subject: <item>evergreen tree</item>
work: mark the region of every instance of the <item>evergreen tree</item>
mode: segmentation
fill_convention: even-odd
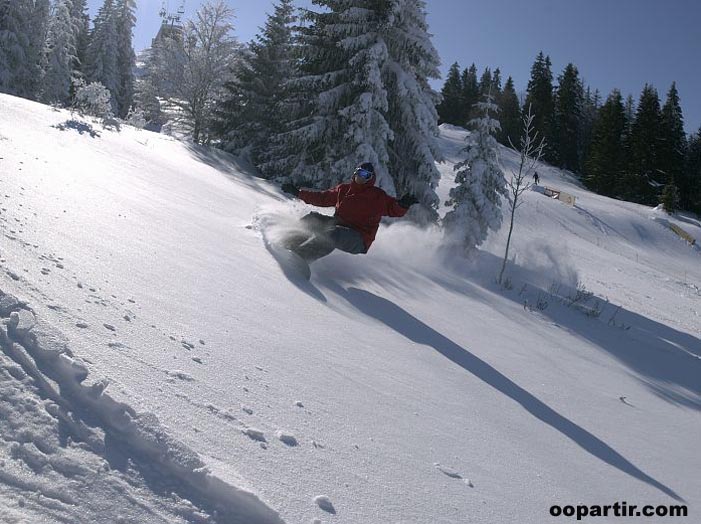
[[[30,16],[30,26],[28,54],[28,64],[26,82],[28,94],[31,98],[36,99],[40,96],[42,89],[44,72],[47,66],[46,48],[51,11],[51,4],[49,0],[34,0]]]
[[[597,88],[592,95],[591,88],[587,87],[584,96],[580,124],[580,128],[578,148],[578,157],[580,160],[580,170],[584,172],[586,163],[591,153],[593,144],[594,128],[598,120],[601,107],[600,94]]]
[[[623,187],[623,195],[626,199],[649,205],[656,205],[658,190],[662,182],[666,182],[661,163],[661,148],[663,140],[659,99],[655,88],[646,84],[641,94],[634,121],[631,127],[629,169]]]
[[[390,145],[390,160],[389,169],[397,195],[411,194],[417,197],[421,205],[412,207],[409,215],[421,222],[438,220],[437,210],[440,201],[435,193],[440,176],[435,163],[444,160],[438,141],[439,131],[437,126],[438,116],[435,108],[439,95],[430,87],[429,78],[439,78],[440,58],[432,43],[426,20],[425,2],[421,0],[392,0],[388,21],[389,29],[386,35],[389,58],[382,71],[389,98],[388,122],[393,135]]]
[[[501,77],[501,73],[500,68],[496,68],[492,75],[492,79],[491,92],[493,97],[497,100],[501,94],[502,90]]]
[[[687,145],[685,153],[684,171],[680,183],[680,208],[692,211],[697,213],[701,213],[701,128],[695,133],[690,134],[687,140]]]
[[[162,37],[154,40],[152,47],[144,51],[141,57],[144,64],[144,74],[135,84],[135,102],[137,110],[141,111],[146,122],[146,127],[153,130],[159,130],[166,121],[165,116],[161,109],[161,103],[159,98],[167,98],[172,96],[173,91],[167,88],[165,68],[165,58],[168,53],[163,49],[172,47],[182,51],[182,45],[169,37]],[[182,75],[182,67],[177,68]]]
[[[578,75],[578,69],[570,62],[558,79],[558,86],[556,91],[554,116],[555,122],[555,144],[559,166],[576,172],[580,171],[581,162],[580,151],[583,115],[583,88]]]
[[[105,0],[94,20],[86,57],[86,66],[85,70],[88,81],[100,83],[111,92],[113,113],[117,106],[115,97],[120,87],[118,61],[118,49],[119,45],[117,33],[117,13],[113,0]]]
[[[555,147],[553,124],[554,110],[552,77],[550,56],[544,56],[542,50],[538,55],[531,69],[531,75],[528,85],[524,107],[530,107],[534,117],[533,126],[538,139],[545,139],[544,159],[554,163],[557,159],[557,153]]]
[[[376,165],[376,184],[390,194],[411,192],[424,204],[412,209],[414,217],[437,218],[435,189],[439,175],[434,162],[441,158],[437,142],[437,95],[429,86],[428,79],[438,76],[438,58],[427,31],[423,1],[416,0],[314,0],[315,4],[323,8],[322,12],[307,11],[304,16],[305,23],[300,30],[300,77],[294,81],[290,97],[296,107],[291,125],[271,140],[270,158],[260,166],[268,175],[318,187],[327,187],[347,179],[360,162],[368,161]]]
[[[680,104],[676,83],[673,82],[667,95],[667,99],[661,111],[661,127],[662,141],[660,145],[660,165],[666,176],[659,182],[666,182],[673,179],[683,183],[684,165],[686,146],[686,135],[684,130],[682,110]]]
[[[695,212],[701,214],[701,126],[698,131],[689,137],[685,165],[685,188],[680,195],[680,204],[683,209],[687,209]]]
[[[350,176],[355,166],[364,161],[372,162],[375,166],[378,185],[385,189],[395,190],[387,168],[389,160],[387,144],[392,136],[386,116],[388,109],[388,96],[382,77],[382,68],[388,57],[387,45],[381,35],[386,29],[388,6],[374,10],[366,0],[314,0],[314,4],[324,8],[321,12],[305,11],[303,19],[305,23],[300,29],[300,77],[294,81],[292,95],[300,102],[290,128],[272,139],[273,150],[261,167],[268,176],[288,179],[299,183],[325,188],[339,183]]]
[[[474,63],[469,68],[465,68],[461,74],[462,96],[461,107],[462,105],[461,123],[458,125],[465,126],[471,118],[470,114],[475,104],[479,102],[479,85],[477,75],[477,69]]]
[[[498,99],[500,127],[497,138],[500,143],[506,145],[517,144],[521,134],[522,118],[518,97],[515,90],[513,80],[511,76],[509,76]]]
[[[77,28],[74,23],[74,19],[71,15],[71,0],[57,0],[49,28],[46,51],[47,55],[46,71],[44,77],[41,97],[44,102],[65,105],[69,102],[72,77],[72,68],[76,60],[75,47]]]
[[[85,74],[86,58],[90,34],[90,23],[87,11],[87,4],[86,0],[72,0],[72,6],[71,13],[75,30],[75,59],[72,66],[73,76],[76,79],[85,79]]]
[[[441,92],[441,101],[438,107],[439,121],[459,126],[464,124],[463,116],[464,112],[462,101],[462,84],[460,74],[459,64],[455,61],[450,68],[444,85]]]
[[[296,21],[292,0],[280,0],[275,7],[273,15],[269,15],[263,30],[249,46],[248,51],[236,66],[234,78],[225,85],[227,92],[226,99],[220,104],[218,132],[221,136],[225,148],[231,151],[239,152],[244,148],[249,148],[251,159],[257,165],[272,135],[285,126],[284,117],[286,112],[283,106],[287,98],[288,83],[296,76],[296,65],[293,53],[293,25]]]
[[[634,99],[632,95],[628,94],[626,98],[625,105],[625,113],[627,125],[626,133],[630,134],[635,117],[636,108]]]
[[[661,202],[666,212],[670,214],[674,213],[678,210],[680,201],[678,188],[674,182],[674,178],[670,178],[668,182],[665,186],[662,193],[661,198]]]
[[[135,0],[117,0],[115,11],[116,21],[117,52],[116,63],[118,76],[116,90],[113,94],[115,99],[117,116],[125,119],[133,105],[134,89],[134,75],[133,71],[136,59],[132,43],[132,32],[136,21],[135,14],[136,4]]]
[[[29,24],[32,4],[29,0],[0,0],[0,91],[21,97],[30,98],[34,95],[30,80],[33,70],[31,61],[30,40],[30,34],[31,28]]]
[[[492,75],[490,67],[486,67],[483,73],[480,78],[478,89],[480,98],[490,94],[493,87],[492,80]],[[496,96],[493,92],[491,96]]]
[[[627,124],[624,107],[620,91],[614,90],[609,96],[599,112],[599,116],[594,126],[592,143],[590,152],[584,166],[584,181],[589,188],[598,193],[608,196],[615,196],[620,180],[625,172],[626,164],[625,152],[623,143]]]
[[[499,131],[499,121],[491,116],[499,110],[488,94],[485,101],[477,104],[477,113],[482,115],[470,122],[472,133],[466,138],[465,159],[454,166],[456,172],[456,186],[450,190],[447,205],[452,207],[443,220],[447,237],[453,242],[459,242],[468,253],[484,242],[490,230],[498,230],[502,222],[502,213],[501,209],[502,197],[507,197],[506,181],[504,174],[499,165],[497,154],[497,142],[494,135]]]

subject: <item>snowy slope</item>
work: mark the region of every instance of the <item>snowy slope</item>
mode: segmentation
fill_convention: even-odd
[[[576,195],[575,208],[530,191],[519,213],[509,291],[494,285],[506,232],[492,236],[477,260],[469,263],[440,249],[440,234],[399,221],[384,227],[367,257],[334,254],[314,264],[311,284],[288,280],[261,241],[260,225],[306,212],[307,206],[292,202],[232,158],[129,127],[109,131],[38,104],[0,94],[0,289],[4,294],[0,400],[7,423],[0,421],[0,497],[9,522],[94,522],[102,510],[111,522],[314,522],[360,523],[557,522],[548,512],[552,504],[672,504],[689,503],[690,517],[669,522],[697,522],[701,490],[697,444],[701,429],[700,255],[658,219],[674,221],[701,241],[701,226],[695,217],[668,218],[648,208],[593,195],[556,169],[541,167],[541,183]],[[442,138],[448,162],[440,170],[450,176],[465,134],[461,129],[445,127]],[[575,301],[577,284],[594,294]],[[516,158],[504,151],[503,163],[512,169]],[[79,486],[94,485],[94,497]]]

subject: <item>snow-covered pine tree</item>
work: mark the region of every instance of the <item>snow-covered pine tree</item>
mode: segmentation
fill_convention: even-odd
[[[32,2],[28,0],[0,0],[0,91],[14,95],[30,98],[33,94],[31,85],[27,85],[27,79],[31,76],[30,47],[30,34],[31,28],[29,24]]]
[[[85,79],[86,57],[90,34],[90,28],[89,17],[87,13],[87,7],[86,0],[72,0],[72,4],[71,15],[73,18],[76,31],[75,36],[75,59],[72,67],[74,80]]]
[[[218,132],[221,137],[223,147],[231,151],[239,152],[246,147],[254,164],[258,164],[262,153],[270,141],[270,137],[284,127],[284,102],[287,97],[287,84],[296,74],[296,60],[293,54],[293,25],[297,20],[292,0],[280,0],[275,6],[274,11],[268,18],[262,31],[249,46],[236,68],[234,78],[225,85],[227,92],[226,98],[220,103]]]
[[[75,20],[71,15],[71,0],[56,0],[53,15],[50,22],[46,46],[46,68],[44,76],[41,98],[45,103],[54,103],[65,105],[69,102],[71,85],[73,76],[72,69],[76,59],[75,52],[75,45],[77,29],[75,25]]]
[[[30,95],[33,99],[37,99],[40,95],[42,90],[43,78],[44,72],[46,68],[46,45],[48,34],[48,30],[50,22],[51,4],[50,0],[34,0],[30,16],[30,26],[31,30],[29,36],[28,60],[29,64],[26,81]]]
[[[116,108],[115,97],[119,87],[117,20],[117,14],[113,0],[105,0],[93,22],[93,29],[91,33],[86,55],[86,63],[85,70],[88,81],[100,83],[111,92],[113,112]]]
[[[324,8],[321,12],[305,11],[300,32],[300,76],[290,84],[291,92],[287,105],[293,112],[289,126],[271,139],[271,150],[260,168],[269,176],[321,188],[326,188],[348,179],[359,162],[369,161],[375,165],[378,186],[392,193],[396,190],[387,168],[389,159],[387,145],[392,135],[385,116],[388,110],[387,94],[383,80],[382,70],[389,54],[383,35],[387,30],[389,0],[379,2],[368,0],[313,0],[314,4]]]
[[[270,176],[319,187],[327,187],[349,178],[355,166],[364,161],[372,162],[376,167],[377,185],[391,194],[414,193],[423,205],[412,209],[414,216],[424,215],[427,220],[436,218],[437,197],[435,193],[438,177],[435,161],[439,159],[436,103],[439,96],[429,87],[428,78],[438,77],[438,58],[427,31],[423,1],[418,0],[314,0],[315,4],[326,9],[321,12],[305,11],[300,32],[300,77],[294,81],[290,105],[296,107],[292,124],[272,139],[270,158],[260,166]]]
[[[382,35],[387,44],[388,54],[387,62],[382,70],[389,100],[388,122],[393,136],[390,143],[390,157],[389,170],[398,196],[408,193],[417,197],[421,205],[412,207],[410,215],[421,222],[434,221],[438,219],[437,209],[439,200],[435,192],[440,176],[435,163],[444,160],[438,142],[438,118],[436,107],[439,99],[438,94],[429,86],[429,78],[439,78],[440,59],[432,43],[426,20],[425,2],[421,0],[391,0],[387,26]]]
[[[146,126],[153,130],[160,130],[160,128],[165,122],[165,116],[162,111],[159,98],[162,94],[159,70],[160,49],[163,45],[163,41],[155,41],[153,46],[142,53],[140,57],[144,64],[144,74],[135,82],[135,105],[143,114],[146,121]]]
[[[468,253],[481,244],[487,237],[489,230],[497,230],[502,224],[501,198],[507,196],[506,180],[498,161],[498,144],[495,137],[500,128],[499,121],[493,117],[499,109],[488,94],[483,102],[476,103],[476,112],[480,115],[470,122],[471,133],[466,140],[466,145],[463,151],[466,155],[465,159],[454,166],[456,173],[456,186],[450,190],[447,205],[452,208],[443,219],[446,237],[450,243],[460,244]]]
[[[116,7],[117,65],[118,79],[117,90],[114,94],[117,114],[120,118],[126,118],[133,104],[134,90],[134,75],[133,70],[136,58],[132,43],[132,33],[136,20],[135,14],[136,4],[135,0],[117,0]]]

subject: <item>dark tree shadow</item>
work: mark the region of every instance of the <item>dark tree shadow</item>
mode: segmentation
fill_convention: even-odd
[[[657,489],[678,501],[684,500],[673,490],[644,472],[603,441],[583,428],[558,413],[493,367],[407,312],[392,302],[366,291],[355,288],[344,289],[337,286],[334,291],[365,315],[377,320],[413,342],[431,347],[445,357],[520,405],[535,418],[551,427],[595,457],[615,468]]]
[[[578,310],[553,301],[540,314],[550,319],[609,354],[632,371],[633,375],[655,394],[668,401],[687,408],[701,410],[701,340],[694,336],[611,303],[604,298],[593,295],[586,304],[598,304],[602,310],[597,318],[592,318]],[[510,271],[518,276],[518,280],[529,283],[531,295],[535,293],[550,294],[545,290],[531,285],[530,282],[543,281],[543,269],[528,269],[510,264]],[[516,290],[504,290],[493,284],[492,291],[497,292],[503,297],[523,305],[524,299]],[[483,253],[482,257],[493,265],[499,262],[498,258],[488,253]],[[443,285],[459,285],[444,282]]]
[[[93,128],[91,124],[77,120],[73,119],[69,119],[64,122],[51,126],[62,131],[69,130],[73,130],[77,131],[80,135],[87,134],[92,138],[96,138],[100,137],[100,133]]]
[[[269,181],[261,177],[257,169],[249,162],[243,158],[234,155],[214,147],[195,144],[188,142],[183,142],[191,155],[197,160],[218,170],[232,180],[249,188],[272,197],[280,198],[280,194],[273,189],[275,186]]]
[[[547,308],[536,312],[591,343],[593,347],[610,355],[628,369],[632,377],[638,380],[654,394],[675,405],[701,411],[701,340],[697,337],[609,302],[604,298],[592,294],[587,305],[599,304],[601,310],[598,318],[589,316],[574,307],[568,307],[552,299]],[[468,296],[493,307],[500,307],[499,298],[505,298],[523,307],[526,296],[518,291],[524,286],[528,288],[528,301],[540,294],[549,296],[548,285],[575,280],[577,274],[570,274],[567,267],[560,266],[557,260],[550,260],[547,267],[528,268],[510,262],[507,266],[507,275],[513,279],[513,289],[507,290],[496,284],[495,279],[501,265],[501,258],[487,252],[481,252],[475,261],[468,263],[462,257],[446,251],[440,272],[434,266],[417,274],[455,295]],[[347,264],[342,272],[322,267],[320,282],[335,292],[341,286],[353,286],[357,282],[371,281],[385,289],[397,289],[420,298],[419,291],[413,291],[381,267],[364,266],[362,272],[353,272],[353,267]],[[576,292],[575,288],[562,284],[561,296]]]

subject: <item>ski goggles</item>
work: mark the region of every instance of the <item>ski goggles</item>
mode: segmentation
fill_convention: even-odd
[[[374,173],[366,169],[358,167],[354,172],[354,176],[357,176],[366,181],[372,178],[373,174]]]

